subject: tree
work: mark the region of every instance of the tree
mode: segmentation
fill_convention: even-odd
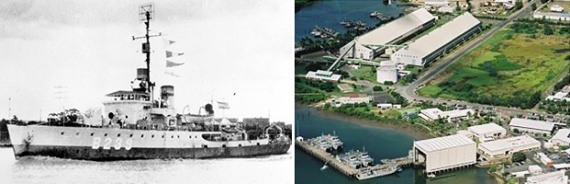
[[[526,155],[524,153],[520,152],[517,152],[513,154],[511,160],[513,162],[518,162],[525,161],[526,159]]]
[[[374,86],[373,89],[373,91],[383,91],[382,87],[380,86]]]
[[[519,134],[520,132],[516,127],[513,131],[514,133]]]
[[[393,82],[391,81],[385,81],[384,84],[387,85],[393,85]]]

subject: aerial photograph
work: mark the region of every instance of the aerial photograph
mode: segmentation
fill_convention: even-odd
[[[570,1],[564,0],[295,0],[295,56],[294,60],[295,120],[293,128],[295,153],[295,183],[460,183],[464,184],[487,183],[567,184],[570,165]]]
[[[0,2],[0,53],[2,57],[0,71],[0,177],[0,183],[267,183],[294,183],[294,148],[293,143],[294,105],[293,64],[289,61],[294,57],[293,30],[293,1],[274,2],[251,0],[223,1],[200,0],[142,1],[9,0]]]

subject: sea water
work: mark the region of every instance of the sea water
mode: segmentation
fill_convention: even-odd
[[[344,143],[344,151],[355,149],[365,149],[374,160],[374,163],[379,163],[381,159],[401,157],[408,155],[408,150],[412,149],[414,139],[412,136],[389,129],[357,124],[342,119],[329,117],[316,112],[315,110],[298,107],[295,112],[297,135],[306,138],[312,138],[324,134],[331,134],[336,133]],[[402,172],[398,172],[394,174],[368,180],[360,181],[346,176],[331,167],[321,170],[324,163],[312,156],[299,149],[295,149],[295,183],[301,184],[305,183],[310,184],[327,183],[396,183],[400,184],[415,183],[432,183],[436,184],[445,183],[477,184],[480,183],[495,183],[495,181],[491,176],[486,173],[487,169],[473,167],[449,172],[439,175],[435,178],[427,178],[423,173],[423,169],[410,167],[404,168]]]
[[[166,183],[258,183],[262,184],[269,183],[293,183],[293,145],[287,154],[250,158],[214,159],[206,159],[200,160],[196,159],[148,160],[116,161],[104,162],[64,159],[49,157],[23,157],[17,160],[14,157],[12,148],[0,148],[0,183],[59,183]]]

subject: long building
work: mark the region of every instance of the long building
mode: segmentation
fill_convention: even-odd
[[[541,144],[539,141],[527,135],[522,136],[514,137],[492,141],[481,143],[479,144],[478,148],[482,157],[484,157],[490,160],[494,160],[504,158],[509,156],[516,152],[532,150],[540,148]]]
[[[509,124],[511,131],[513,131],[516,129],[521,132],[525,133],[546,134],[550,136],[555,128],[555,124],[550,122],[542,121],[528,119],[516,118],[512,118]]]
[[[455,121],[453,120],[464,118],[469,116],[469,114],[473,115],[475,113],[473,110],[469,109],[457,110],[443,111],[437,108],[431,108],[427,109],[421,110],[419,116],[423,119],[427,121],[434,121],[440,119],[444,119],[450,122]]]
[[[466,12],[440,27],[425,35],[415,41],[407,46],[391,55],[391,60],[397,63],[401,63],[409,65],[424,66],[425,64],[434,60],[451,48],[460,43],[476,32],[480,31],[481,22],[468,12]]]
[[[568,176],[565,175],[565,170],[559,170],[561,171],[557,171],[538,175],[528,177],[526,181],[526,184],[567,184],[568,182]]]
[[[435,17],[425,9],[421,8],[409,14],[383,25],[375,29],[356,38],[341,48],[340,49],[340,54],[348,52],[345,57],[369,60],[372,60],[376,55],[380,54],[383,50],[371,45],[376,45],[397,44],[402,42],[411,36],[434,25]]]
[[[472,165],[476,163],[476,143],[470,139],[463,135],[452,135],[450,136],[441,137],[414,142],[413,156],[415,165],[425,164],[425,172],[430,173]]]

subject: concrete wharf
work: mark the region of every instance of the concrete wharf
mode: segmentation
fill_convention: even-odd
[[[295,140],[295,144],[299,147],[304,151],[320,160],[325,163],[328,163],[328,165],[349,177],[354,177],[359,171],[359,169],[356,169],[342,163],[338,160],[331,154],[325,151],[313,146],[307,142],[300,140]],[[405,157],[401,157],[392,159],[383,159],[382,164],[378,164],[370,167],[371,170],[378,170],[385,169],[394,165],[395,164],[401,168],[413,165],[413,157],[411,156],[411,152],[409,152],[409,155]]]

